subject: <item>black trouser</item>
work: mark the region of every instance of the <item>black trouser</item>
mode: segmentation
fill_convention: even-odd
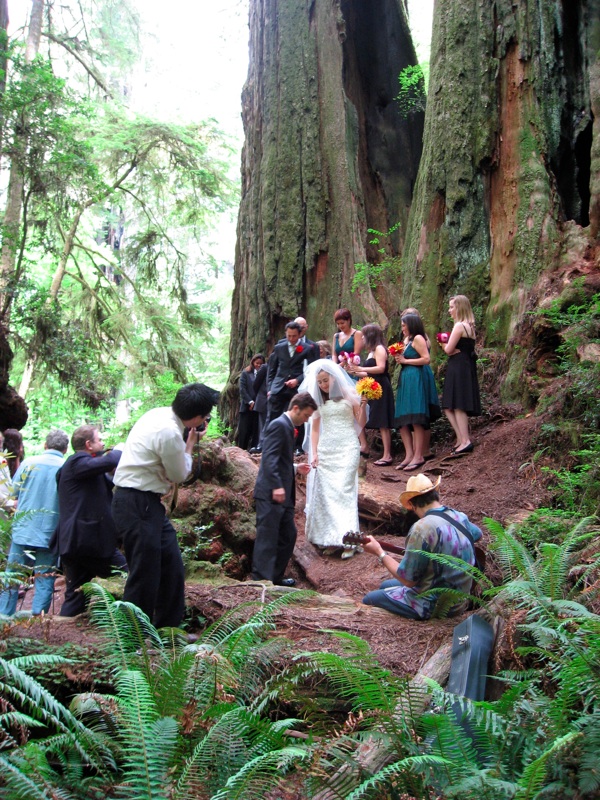
[[[184,595],[184,569],[176,534],[158,494],[130,488],[116,487],[112,505],[113,517],[119,536],[123,538],[125,553],[129,567],[129,574],[124,593],[124,600],[135,604],[147,614],[156,627],[176,627],[180,625],[185,610]]]
[[[290,401],[294,395],[294,391],[286,389],[279,393],[270,396],[268,400],[267,411],[267,419],[265,425],[265,430],[271,421],[279,417],[288,409]]]
[[[250,411],[240,411],[239,415],[237,439],[238,447],[247,450],[256,444],[258,425],[258,415]]]
[[[284,576],[287,565],[293,553],[297,532],[294,520],[294,507],[286,506],[267,500],[256,499],[256,537],[253,554],[252,571],[254,579],[270,580],[274,583],[280,583]]]
[[[71,617],[81,613],[85,610],[85,597],[80,588],[97,576],[105,578],[116,572],[122,571],[127,572],[128,566],[124,555],[117,548],[110,559],[104,559],[89,557],[84,558],[67,556],[61,557],[61,566],[65,575],[66,587],[64,601],[60,611],[61,616]]]

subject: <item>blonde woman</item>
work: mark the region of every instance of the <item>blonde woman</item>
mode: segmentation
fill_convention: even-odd
[[[481,415],[481,407],[476,365],[475,344],[476,337],[474,317],[469,299],[462,294],[449,298],[449,313],[455,323],[448,341],[444,346],[444,350],[449,357],[441,403],[443,409],[456,435],[456,443],[453,449],[453,454],[458,456],[471,452],[473,448],[469,432],[469,417]]]

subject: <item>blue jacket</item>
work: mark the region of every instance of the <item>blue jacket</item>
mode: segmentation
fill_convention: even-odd
[[[63,464],[64,454],[57,450],[49,449],[41,455],[26,458],[19,467],[13,478],[13,490],[17,505],[12,527],[12,539],[16,544],[47,548],[58,521],[58,499],[56,483],[56,474]]]

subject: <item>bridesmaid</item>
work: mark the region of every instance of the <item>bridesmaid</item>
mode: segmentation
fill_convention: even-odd
[[[381,327],[376,324],[368,324],[361,329],[365,344],[369,351],[368,357],[363,366],[348,365],[348,369],[353,378],[372,377],[382,385],[382,397],[377,400],[369,400],[369,416],[365,428],[370,429],[379,429],[383,447],[383,454],[381,458],[374,462],[374,466],[390,466],[393,461],[391,450],[391,429],[394,417],[393,394],[388,372],[388,354]]]
[[[481,415],[481,406],[476,364],[475,345],[475,321],[470,302],[466,296],[458,295],[450,298],[449,305],[449,313],[454,321],[454,326],[444,349],[449,358],[442,397],[442,407],[456,435],[456,444],[452,451],[454,455],[461,455],[471,452],[473,448],[469,431],[469,417]]]
[[[435,421],[441,417],[441,411],[434,374],[430,366],[424,367],[424,377],[429,383],[429,392],[435,407],[432,411],[431,422]],[[424,426],[424,440],[423,447],[424,457],[426,461],[435,457],[431,449],[431,427],[429,423]],[[401,317],[410,314],[416,315],[422,319],[420,312],[415,307],[410,307],[401,312]],[[431,342],[429,337],[425,331],[425,338],[429,352],[431,353]]]
[[[339,363],[339,357],[342,352],[360,354],[364,347],[363,337],[361,332],[356,329],[352,326],[352,316],[350,311],[346,308],[341,308],[336,311],[334,315],[334,320],[338,328],[338,332],[334,336],[332,346],[334,362]],[[340,365],[345,368],[345,363]]]
[[[405,450],[405,458],[397,468],[406,471],[414,471],[424,464],[424,428],[429,424],[431,403],[429,382],[424,373],[424,368],[430,364],[430,357],[423,325],[421,318],[414,314],[408,314],[402,317],[402,331],[405,343],[405,348],[402,354],[394,356],[397,363],[402,365],[396,401],[396,426],[400,428],[400,433]]]
[[[238,429],[238,446],[243,449],[248,450],[257,443],[258,416],[254,412],[256,394],[254,388],[254,383],[258,370],[265,362],[264,356],[260,353],[253,356],[249,365],[241,372],[239,385],[240,391],[240,403]]]

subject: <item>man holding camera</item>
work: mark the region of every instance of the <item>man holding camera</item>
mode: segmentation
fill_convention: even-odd
[[[143,415],[133,427],[127,439],[114,479],[113,516],[118,532],[123,538],[125,552],[130,571],[124,591],[124,600],[134,603],[148,615],[156,627],[177,627],[181,622],[184,612],[184,569],[175,531],[160,499],[176,484],[185,480],[192,468],[192,452],[201,434],[198,428],[202,427],[219,397],[219,393],[204,384],[192,382],[178,391],[171,407],[156,408]],[[188,438],[184,441],[185,428]]]

